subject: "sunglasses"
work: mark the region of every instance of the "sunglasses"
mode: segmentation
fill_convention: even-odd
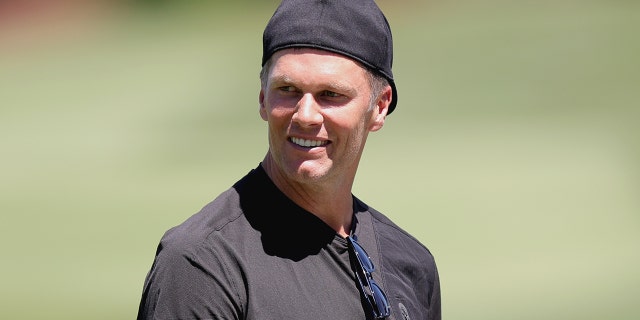
[[[357,259],[358,265],[356,269],[356,277],[361,290],[372,309],[374,318],[378,319],[387,318],[390,314],[390,304],[385,294],[372,277],[372,273],[375,269],[372,261],[364,249],[357,243],[355,235],[350,235],[347,239]]]

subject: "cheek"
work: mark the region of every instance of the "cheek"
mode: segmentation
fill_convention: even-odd
[[[279,127],[288,126],[291,118],[291,113],[287,109],[281,108],[276,108],[274,109],[266,110],[265,115],[269,122],[271,126],[275,127]]]
[[[333,129],[335,132],[339,131],[341,136],[343,140],[342,144],[345,149],[350,153],[357,153],[361,150],[365,140],[368,132],[366,127],[364,123],[360,122],[356,123],[348,122],[350,123],[342,123],[339,125],[335,122],[333,128],[329,128],[329,130]]]
[[[259,112],[262,119],[270,123],[277,123],[281,122],[283,118],[286,118],[286,114],[287,112],[286,108],[276,107],[272,107],[278,105],[273,101],[268,99],[266,96],[261,102]]]
[[[275,134],[281,135],[287,132],[291,122],[291,112],[285,108],[267,109],[265,108],[261,110],[261,114],[264,120],[268,122],[269,131]]]
[[[353,140],[354,147],[360,150],[362,149],[366,141],[369,131],[368,123],[363,122],[359,122],[353,130],[352,138],[354,141]]]
[[[298,101],[294,99],[282,97],[277,94],[270,94],[264,96],[264,98],[261,102],[261,112],[265,113],[264,117],[270,118],[275,117],[280,117],[285,116],[293,111]]]
[[[337,108],[328,111],[325,118],[329,122],[338,130],[345,132],[350,132],[351,135],[355,136],[359,136],[362,132],[367,130],[369,123],[367,115],[361,112],[357,112],[357,110],[342,110]]]

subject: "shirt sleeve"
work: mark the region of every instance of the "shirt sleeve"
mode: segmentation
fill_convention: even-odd
[[[433,290],[430,296],[430,319],[435,320],[441,320],[442,316],[441,315],[441,296],[439,276],[435,262],[433,266],[434,278],[433,285],[432,290]]]
[[[146,277],[138,314],[137,320],[157,319],[241,319],[242,309],[242,304],[233,281],[223,260],[209,249],[201,246],[168,244],[161,242],[159,246],[151,269]]]

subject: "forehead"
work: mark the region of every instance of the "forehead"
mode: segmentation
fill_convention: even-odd
[[[282,73],[302,73],[308,75],[352,78],[352,80],[366,80],[366,69],[359,63],[345,56],[328,51],[310,48],[291,48],[278,51],[271,58],[271,71],[272,76],[278,76]]]

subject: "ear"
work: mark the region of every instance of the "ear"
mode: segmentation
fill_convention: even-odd
[[[370,126],[369,130],[372,132],[380,130],[383,126],[388,112],[390,103],[391,103],[393,94],[392,91],[391,86],[386,86],[379,96],[373,109],[371,117],[372,117]]]
[[[264,105],[265,94],[263,89],[261,89],[259,95],[259,111],[261,118],[265,121],[267,121],[267,113],[266,109]]]

